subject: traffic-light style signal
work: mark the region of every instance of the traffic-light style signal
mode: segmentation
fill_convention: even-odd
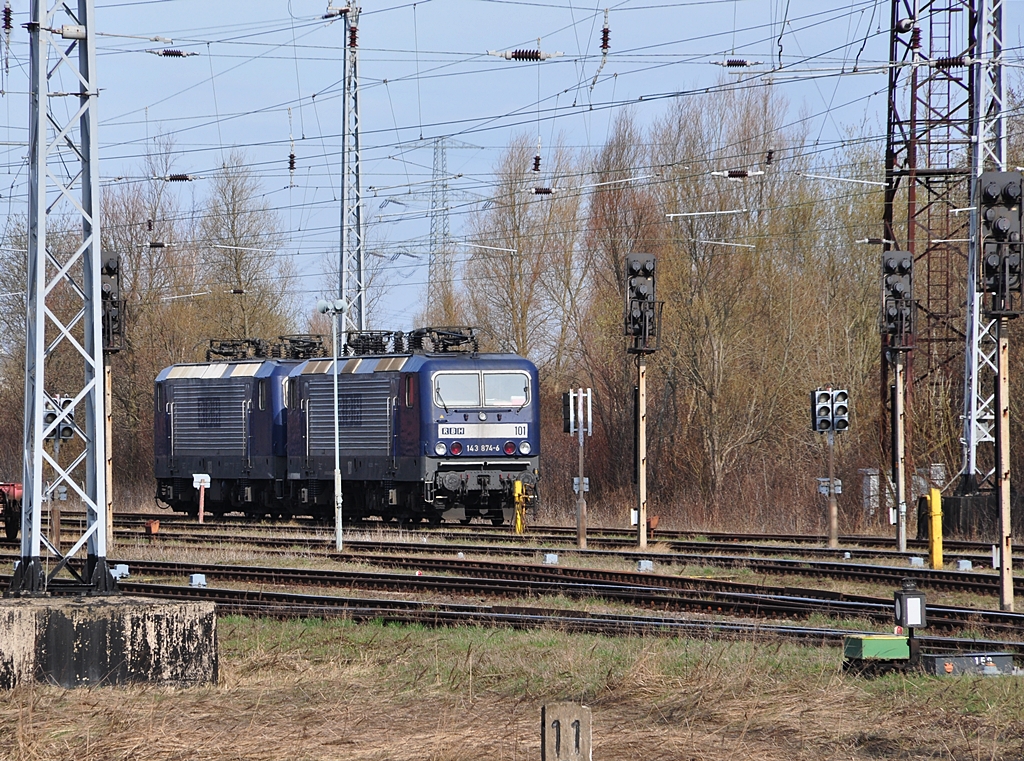
[[[67,440],[74,437],[74,419],[73,398],[61,396],[54,400],[47,399],[44,406],[43,423],[45,429],[54,426],[46,437],[55,440]],[[56,422],[60,416],[60,422]],[[64,413],[62,418],[60,413]]]
[[[818,389],[811,392],[811,401],[812,429],[818,433],[841,432],[848,430],[850,426],[849,413],[849,392],[844,389]]]
[[[980,252],[980,290],[995,295],[994,309],[998,311],[1013,310],[1009,294],[1021,292],[1022,222],[1021,218],[1022,172],[983,172],[978,181]]]
[[[44,430],[54,424],[58,416],[57,406],[51,400],[45,400],[43,419]],[[49,433],[48,438],[57,438],[58,432],[58,428],[56,427]]]
[[[883,280],[883,300],[882,333],[897,337],[890,343],[898,347],[908,342],[913,330],[914,303],[913,298],[913,254],[902,251],[884,251],[882,260]]]
[[[625,334],[633,338],[633,346],[629,351],[640,353],[654,351],[657,347],[653,339],[657,338],[657,327],[659,311],[655,287],[656,261],[655,256],[650,254],[631,254],[626,257],[625,270],[626,281]]]
[[[73,399],[70,397],[60,397],[59,402],[61,407],[65,412],[64,416],[56,429],[57,437],[63,440],[71,439],[74,435],[74,418]]]
[[[101,272],[101,297],[103,348],[105,352],[112,353],[120,350],[124,344],[124,301],[121,297],[121,277],[119,257],[115,255],[104,258]]]
[[[563,433],[575,433],[575,393],[571,391],[563,393],[562,399]]]
[[[834,431],[841,432],[848,430],[850,425],[849,416],[849,394],[847,390],[842,389],[832,391],[832,424]]]

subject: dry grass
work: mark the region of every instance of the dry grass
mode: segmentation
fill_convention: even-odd
[[[842,674],[837,650],[768,643],[603,638],[548,631],[521,632],[471,628],[441,630],[332,621],[278,622],[232,618],[221,621],[221,680],[218,686],[180,690],[146,687],[70,691],[34,685],[0,695],[0,757],[7,759],[445,759],[536,759],[539,755],[538,722],[540,705],[555,700],[583,701],[594,710],[594,759],[669,759],[794,761],[828,759],[1019,759],[1024,756],[1024,686],[1018,678],[944,680],[896,675],[869,681]]]

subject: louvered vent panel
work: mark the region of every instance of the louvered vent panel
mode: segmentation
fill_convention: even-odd
[[[247,393],[245,384],[226,382],[207,381],[202,383],[187,383],[175,384],[172,424],[173,453],[177,455],[201,455],[206,454],[245,455],[247,448]]]
[[[389,434],[390,430],[388,401],[390,390],[390,381],[386,378],[350,376],[345,376],[339,386],[340,445],[342,450],[370,454],[388,454],[390,450]],[[309,424],[309,449],[334,450],[334,438],[333,378],[329,375],[311,377],[307,412]]]

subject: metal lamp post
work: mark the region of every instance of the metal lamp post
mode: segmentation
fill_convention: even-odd
[[[343,549],[342,510],[343,505],[342,484],[340,461],[340,430],[339,407],[338,372],[338,316],[345,318],[349,305],[347,301],[341,298],[332,301],[320,300],[317,304],[317,311],[322,314],[330,314],[332,319],[333,388],[334,442],[335,455],[334,486],[335,526],[336,550],[340,553]]]

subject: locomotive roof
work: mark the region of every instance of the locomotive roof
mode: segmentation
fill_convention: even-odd
[[[371,374],[377,372],[417,372],[421,370],[433,370],[448,367],[468,367],[480,369],[493,369],[514,367],[521,368],[534,368],[531,362],[515,354],[466,354],[448,353],[426,354],[407,354],[343,356],[338,359],[341,364],[340,374]],[[330,374],[333,362],[331,358],[309,359],[292,371],[290,375]]]
[[[266,359],[252,359],[218,362],[190,363],[177,364],[163,369],[156,378],[156,382],[177,379],[217,379],[247,377],[261,378],[271,376],[279,367],[290,368],[300,363],[296,360]]]

